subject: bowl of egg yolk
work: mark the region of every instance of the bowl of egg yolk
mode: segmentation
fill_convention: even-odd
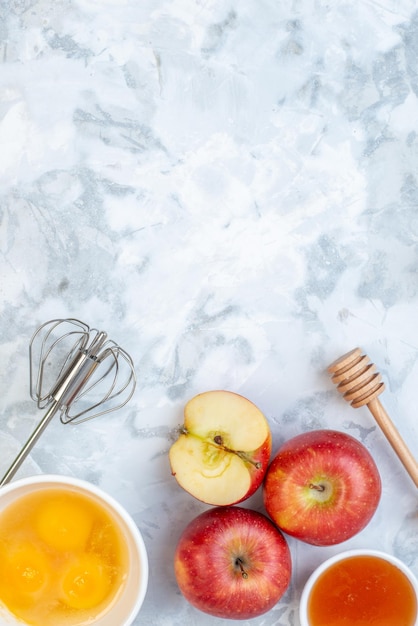
[[[321,564],[311,575],[305,585],[301,596],[299,612],[301,626],[418,626],[418,582],[412,571],[399,559],[389,554],[377,550],[363,549],[354,549],[345,551],[330,558]]]
[[[137,615],[145,598],[148,581],[148,562],[146,550],[141,534],[130,515],[117,501],[89,482],[69,477],[53,475],[42,475],[17,480],[0,488],[0,623],[5,625],[58,626],[130,626]]]

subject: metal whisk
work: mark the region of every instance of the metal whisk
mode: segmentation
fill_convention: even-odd
[[[94,329],[75,318],[51,320],[40,326],[31,338],[29,350],[30,372],[30,395],[40,409],[47,409],[45,414],[1,480],[0,487],[10,481],[45,429],[56,413],[60,412],[60,419],[63,424],[78,424],[121,408],[132,398],[136,385],[136,378],[132,360],[128,353],[107,337],[107,333]]]

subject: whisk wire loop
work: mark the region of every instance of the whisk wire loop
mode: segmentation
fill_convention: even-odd
[[[126,405],[134,393],[135,385],[135,375],[134,368],[131,357],[121,348],[113,342],[108,341],[109,345],[104,344],[103,352],[99,353],[96,358],[95,365],[97,367],[102,364],[109,362],[105,370],[88,384],[84,388],[77,396],[78,401],[90,393],[95,388],[100,388],[104,380],[108,377],[110,382],[98,400],[93,404],[75,414],[70,412],[71,406],[66,406],[62,407],[60,419],[64,423],[78,424],[113,411],[117,408],[121,408]],[[112,401],[122,396],[120,402],[115,406]],[[101,406],[107,407],[94,413],[91,412]],[[122,367],[121,358],[126,366],[122,375]]]
[[[55,372],[56,381],[60,378],[68,365],[79,351],[85,350],[89,339],[89,330],[87,325],[75,319],[52,320],[39,327],[30,340],[29,350],[30,397],[37,402],[38,408],[42,409],[49,405],[51,401],[50,386],[45,381],[47,377],[47,369],[51,364],[51,357],[54,353],[55,363]],[[80,330],[70,330],[57,337],[53,334],[60,325],[72,324],[78,326]],[[56,354],[62,347],[63,357],[59,360]],[[69,342],[70,338],[75,340],[68,346],[62,344]],[[44,335],[40,334],[49,326]],[[41,391],[46,388],[45,394]]]

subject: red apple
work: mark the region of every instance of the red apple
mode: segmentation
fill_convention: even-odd
[[[263,492],[266,511],[279,528],[289,535],[311,544],[322,546],[337,544],[351,538],[365,527],[372,517],[379,503],[381,494],[381,481],[375,462],[364,445],[350,435],[335,430],[318,430],[300,434],[286,442],[279,450],[268,469],[265,480]]]
[[[199,500],[209,504],[221,506],[236,504],[250,497],[261,484],[265,476],[270,458],[272,437],[268,423],[264,415],[252,402],[240,395],[227,391],[209,391],[195,396],[186,405],[184,411],[184,424],[176,441],[170,448],[169,457],[172,473],[183,488]]]
[[[229,619],[248,619],[263,614],[274,606],[285,592],[289,584],[291,575],[291,560],[289,548],[283,535],[266,516],[258,512],[240,507],[217,507],[204,512],[189,523],[180,538],[175,552],[174,565],[176,578],[180,589],[185,598],[196,608],[213,616]]]

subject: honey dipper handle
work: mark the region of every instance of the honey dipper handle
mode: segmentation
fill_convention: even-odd
[[[418,488],[418,464],[393,423],[378,398],[376,398],[366,405],[370,411],[396,453],[415,484]]]

